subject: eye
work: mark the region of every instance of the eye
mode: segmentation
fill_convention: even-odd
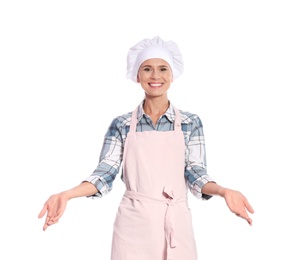
[[[150,68],[146,67],[142,70],[148,72],[150,71]]]
[[[159,70],[163,71],[167,71],[167,68],[165,67],[163,67]]]

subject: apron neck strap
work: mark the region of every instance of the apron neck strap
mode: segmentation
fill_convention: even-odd
[[[140,107],[137,107],[132,113],[130,128],[130,132],[136,132],[137,121],[138,109]]]
[[[173,108],[175,112],[175,116],[174,127],[174,131],[181,131],[181,116],[179,110],[173,106]]]

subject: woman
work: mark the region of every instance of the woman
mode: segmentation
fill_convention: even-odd
[[[51,196],[46,202],[39,215],[40,219],[47,213],[43,229],[58,222],[64,211],[68,200],[82,196],[95,197],[102,197],[111,190],[113,182],[123,161],[122,177],[126,187],[126,191],[122,198],[114,224],[111,260],[159,260],[163,259],[188,260],[197,260],[197,255],[191,217],[187,201],[187,194],[188,188],[197,197],[207,200],[214,195],[218,195],[224,198],[229,209],[238,216],[244,219],[252,226],[252,220],[247,212],[254,213],[253,209],[241,192],[222,187],[212,180],[206,171],[204,139],[201,121],[197,115],[179,110],[170,103],[167,92],[171,84],[183,71],[183,64],[182,57],[177,45],[171,41],[164,41],[159,36],[152,39],[144,39],[132,47],[128,53],[127,77],[136,82],[140,83],[145,93],[144,99],[134,111],[115,118],[107,131],[99,163],[94,173],[76,187]]]

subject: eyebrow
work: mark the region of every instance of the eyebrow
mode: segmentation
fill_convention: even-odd
[[[142,68],[147,67],[154,67],[151,65],[146,65],[142,66]],[[166,65],[160,65],[157,67],[163,67],[168,68],[168,66]]]

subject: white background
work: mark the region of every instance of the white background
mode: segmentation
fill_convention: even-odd
[[[129,48],[142,39],[158,35],[166,40],[174,40],[181,48],[185,64],[185,73],[174,82],[169,94],[170,99],[178,108],[198,114],[202,120],[206,137],[208,170],[209,174],[222,185],[242,191],[255,209],[253,227],[231,213],[221,198],[216,197],[208,201],[202,201],[190,196],[189,201],[192,211],[199,260],[294,259],[293,246],[293,201],[292,182],[294,170],[293,163],[293,125],[294,49],[294,9],[291,1],[263,1],[259,0],[235,1],[167,1],[160,0],[138,1],[134,0],[114,1],[6,1],[0,2],[0,104],[1,122],[0,149],[1,155],[0,176],[1,213],[0,217],[1,259],[97,259],[110,260],[112,225],[124,187],[119,176],[115,181],[113,191],[102,199],[94,200],[83,198],[70,201],[66,212],[58,224],[42,231],[43,219],[36,218],[46,199],[52,194],[76,186],[96,168],[104,135],[113,117],[132,110],[140,103],[144,95],[140,87],[126,78],[126,55]]]

